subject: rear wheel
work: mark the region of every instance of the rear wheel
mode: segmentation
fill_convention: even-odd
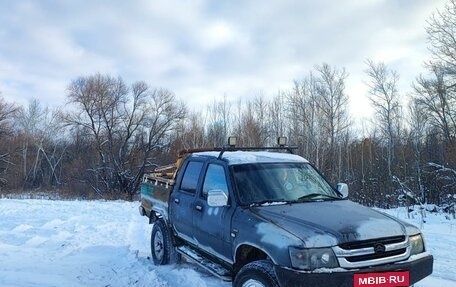
[[[154,223],[151,236],[151,250],[153,261],[155,265],[162,265],[173,264],[178,262],[180,257],[175,248],[173,244],[170,231],[163,219],[159,219]]]
[[[272,261],[267,260],[259,260],[247,264],[241,268],[235,278],[233,286],[236,287],[279,287],[276,275],[273,269]]]

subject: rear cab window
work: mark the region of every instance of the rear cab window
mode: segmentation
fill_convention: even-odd
[[[187,164],[181,183],[179,190],[191,193],[195,193],[197,188],[199,177],[203,166],[203,162],[197,161],[191,161]]]

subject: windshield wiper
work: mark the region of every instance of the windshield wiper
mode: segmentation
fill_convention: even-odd
[[[311,193],[306,195],[305,195],[298,198],[296,201],[303,201],[315,198],[316,197],[324,197],[334,199],[341,199],[338,197],[329,195],[318,193]]]
[[[282,203],[286,204],[286,203],[290,202],[290,200],[282,199],[272,199],[274,200],[269,199],[268,200],[264,200],[256,202],[251,203],[250,206],[259,206],[264,205],[277,203],[278,204]]]

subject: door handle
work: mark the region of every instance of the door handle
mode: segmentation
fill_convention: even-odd
[[[195,209],[198,211],[202,211],[203,208],[201,207],[203,206],[197,205],[196,204]]]
[[[177,204],[181,203],[179,202],[181,201],[177,198],[174,198],[174,202]]]

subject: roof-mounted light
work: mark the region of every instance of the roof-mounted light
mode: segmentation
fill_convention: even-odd
[[[234,148],[237,144],[237,137],[234,136],[230,136],[228,139],[228,146]]]
[[[277,144],[281,147],[285,147],[287,144],[287,137],[278,137],[277,140]]]

